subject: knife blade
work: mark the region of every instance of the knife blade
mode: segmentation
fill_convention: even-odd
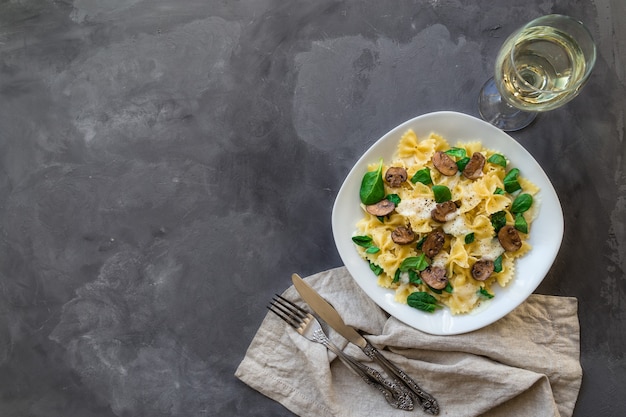
[[[361,348],[365,348],[367,344],[366,339],[353,328],[345,324],[345,323],[337,311],[307,283],[297,274],[293,274],[292,277],[293,284],[304,300],[326,323],[348,340]]]
[[[363,352],[382,367],[389,377],[394,378],[396,382],[404,386],[413,400],[420,405],[425,412],[435,415],[439,414],[439,405],[435,398],[421,389],[415,381],[403,371],[383,356],[381,352],[372,345],[359,333],[352,327],[347,325],[333,306],[329,303],[306,282],[299,275],[294,273],[291,278],[294,286],[303,299],[321,319],[350,342],[360,347]]]

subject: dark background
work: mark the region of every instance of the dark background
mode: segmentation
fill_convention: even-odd
[[[574,416],[626,416],[626,148],[624,144],[626,61],[626,5],[620,0],[573,1],[541,0],[432,0],[428,1],[332,0],[57,0],[0,0],[0,416],[290,416],[286,409],[245,386],[232,375],[265,314],[267,300],[290,285],[291,272],[307,275],[341,265],[331,234],[330,217],[333,200],[349,168],[372,143],[398,123],[435,110],[454,110],[477,116],[477,96],[482,83],[491,76],[496,51],[512,30],[541,14],[564,13],[583,20],[595,36],[599,54],[594,73],[579,97],[560,109],[541,115],[533,126],[512,135],[534,155],[553,182],[563,206],[566,233],[555,265],[536,292],[578,297],[581,328],[581,361],[585,376]]]

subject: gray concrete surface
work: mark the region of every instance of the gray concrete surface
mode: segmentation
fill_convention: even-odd
[[[491,72],[496,51],[509,32],[534,17],[549,13],[569,14],[586,22],[597,40],[599,55],[594,73],[580,96],[564,107],[539,117],[534,125],[512,135],[540,161],[561,198],[565,219],[565,239],[555,264],[537,292],[578,297],[580,310],[583,384],[574,416],[626,416],[626,147],[624,143],[626,80],[626,4],[621,0],[572,1],[546,0],[313,1],[255,0],[227,1],[209,0],[0,0],[0,416],[290,416],[290,412],[236,380],[233,373],[266,312],[266,301],[289,285],[292,271],[305,275],[342,265],[331,237],[330,216],[333,199],[352,164],[377,138],[404,120],[435,110],[454,110],[477,116],[476,96]]]

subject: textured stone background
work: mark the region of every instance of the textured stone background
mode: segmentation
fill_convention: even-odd
[[[341,265],[330,231],[331,203],[349,169],[366,148],[399,122],[435,110],[454,110],[477,116],[476,97],[483,82],[490,76],[496,51],[509,32],[534,17],[552,12],[572,15],[586,22],[597,40],[599,55],[595,72],[580,96],[562,108],[541,116],[533,126],[513,135],[541,162],[561,198],[566,224],[562,251],[538,292],[579,298],[584,382],[575,417],[626,415],[626,157],[624,117],[626,85],[626,4],[621,0],[572,1],[562,0],[432,0],[426,1],[334,0],[57,0],[0,0],[0,416],[287,416],[291,413],[237,381],[232,375],[262,319],[267,301],[290,284],[291,271],[305,275]]]

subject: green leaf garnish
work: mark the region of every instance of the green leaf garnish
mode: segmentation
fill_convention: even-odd
[[[533,198],[530,194],[521,194],[514,200],[510,210],[513,213],[522,213],[528,210],[531,206],[533,202]]]
[[[465,169],[466,165],[470,162],[470,158],[468,157],[464,157],[456,162],[456,164],[458,168],[461,172]]]
[[[396,207],[400,204],[401,200],[401,199],[398,194],[390,194],[385,197],[385,198],[390,201],[393,202]]]
[[[494,261],[494,272],[497,273],[501,272],[503,270],[502,263],[503,259],[502,255],[499,255]]]
[[[499,154],[492,154],[487,160],[487,161],[496,165],[499,165],[505,168],[506,168],[507,163],[506,159],[503,155]]]
[[[465,244],[470,244],[474,241],[475,237],[474,233],[472,232],[468,234],[467,234],[464,239]]]
[[[353,236],[352,241],[357,245],[362,247],[366,249],[365,253],[372,254],[376,253],[380,251],[380,249],[373,244],[373,239],[369,236]]]
[[[397,269],[394,274],[394,277],[392,281],[394,283],[398,282],[400,278],[401,274],[402,271],[399,269]]]
[[[370,269],[373,271],[376,276],[378,276],[383,273],[383,268],[381,267],[380,266],[368,261]]]
[[[424,253],[420,254],[422,255],[411,257],[405,258],[400,265],[399,270],[403,272],[408,272],[409,270],[422,271],[428,267],[428,263],[426,257]]]
[[[505,193],[505,192],[502,188],[498,187],[496,187],[495,191],[494,189],[494,194],[499,195],[504,195]]]
[[[415,183],[419,182],[423,184],[428,185],[432,184],[431,174],[430,173],[430,169],[427,167],[424,168],[419,170],[415,173],[411,179],[411,182],[415,184]]]
[[[451,193],[450,189],[446,186],[442,185],[433,185],[432,189],[436,203],[440,203],[451,200]]]
[[[522,213],[517,213],[515,219],[514,228],[523,233],[528,233],[528,225]]]
[[[444,153],[450,155],[448,156],[453,156],[459,158],[463,158],[467,156],[466,150],[463,148],[454,147],[450,149],[445,151]]]
[[[408,271],[409,277],[409,282],[413,284],[418,285],[423,283],[419,275],[415,270],[412,269]]]
[[[446,285],[446,287],[444,289],[445,292],[452,294],[453,292],[453,288],[449,282]]]
[[[384,181],[382,177],[383,160],[381,159],[377,170],[365,173],[362,180],[359,194],[362,203],[366,205],[374,204],[382,200],[385,196],[384,185]]]
[[[425,242],[428,236],[429,235],[425,235],[417,242],[416,247],[419,250],[421,250],[424,242]]]
[[[522,188],[521,187],[518,181],[519,169],[517,168],[513,168],[508,172],[503,180],[503,183],[505,187],[506,192],[512,193]]]
[[[363,236],[353,236],[352,239],[353,242],[358,245],[366,248],[371,246],[373,241],[373,240],[370,236],[366,236],[362,235]]]
[[[426,292],[412,292],[407,298],[407,304],[412,307],[423,311],[430,312],[434,311],[441,306],[437,303],[437,298]]]
[[[504,211],[500,211],[491,215],[491,222],[494,229],[497,234],[499,230],[506,225],[506,212]]]
[[[489,299],[493,298],[494,296],[494,295],[489,293],[485,288],[481,287],[480,288],[477,292],[478,295],[484,298]]]

